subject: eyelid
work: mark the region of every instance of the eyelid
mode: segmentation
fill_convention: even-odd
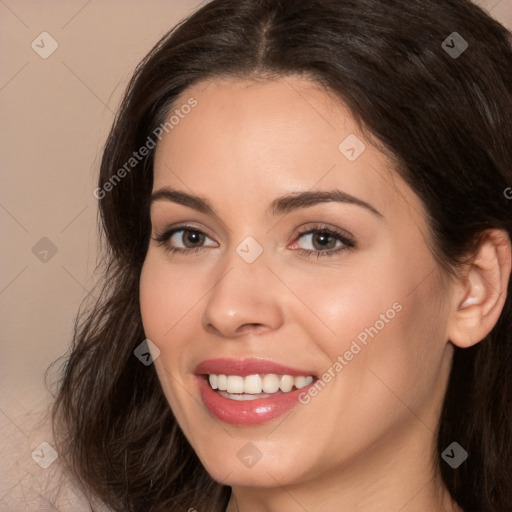
[[[334,237],[343,244],[342,246],[335,249],[319,250],[298,248],[293,250],[298,252],[306,256],[332,256],[342,251],[349,249],[354,249],[357,245],[355,238],[348,231],[322,223],[315,223],[311,225],[306,224],[296,229],[291,245],[295,244],[301,237],[309,234],[322,233],[326,233]],[[212,237],[202,228],[197,227],[192,223],[177,224],[168,228],[151,238],[160,244],[166,247],[166,251],[174,253],[190,254],[192,252],[196,254],[208,249],[209,246],[203,246],[190,248],[174,247],[169,247],[168,240],[176,233],[182,231],[191,231],[200,233],[216,243],[218,248],[218,242]]]
[[[297,228],[293,236],[294,241],[291,243],[294,243],[299,238],[307,234],[314,233],[323,232],[331,234],[331,235],[339,238],[343,241],[350,244],[354,246],[356,245],[356,240],[354,236],[346,230],[328,225],[324,223],[313,223],[313,225],[310,223],[302,225],[306,227],[302,227]]]
[[[174,232],[183,230],[196,231],[203,234],[209,238],[213,240],[215,238],[209,234],[209,230],[199,223],[192,222],[178,223],[171,225],[167,226],[161,230],[155,230],[155,235],[161,237],[165,236]]]

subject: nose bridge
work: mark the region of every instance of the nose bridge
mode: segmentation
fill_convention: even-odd
[[[226,336],[235,336],[250,326],[260,329],[276,329],[282,321],[282,314],[275,288],[275,278],[267,267],[267,258],[262,246],[251,237],[247,237],[235,248],[229,254],[224,261],[222,272],[206,298],[202,321],[205,328]]]

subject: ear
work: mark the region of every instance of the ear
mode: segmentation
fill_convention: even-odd
[[[507,294],[507,289],[511,271],[511,244],[510,239],[505,231],[497,229],[492,229],[484,233],[476,252],[470,263],[466,264],[463,270],[456,280],[453,298],[453,314],[450,319],[448,327],[448,337],[453,344],[461,348],[468,348],[483,340],[496,324],[504,306]]]

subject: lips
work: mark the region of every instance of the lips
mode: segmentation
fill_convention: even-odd
[[[197,366],[194,372],[197,375],[221,374],[228,375],[237,375],[243,377],[254,374],[273,374],[299,376],[306,376],[311,375],[315,376],[315,373],[308,369],[298,369],[285,366],[269,361],[264,361],[256,359],[237,360],[231,359],[216,359],[204,361]]]
[[[231,424],[246,425],[260,424],[271,420],[286,413],[299,403],[298,398],[300,393],[307,390],[318,379],[311,370],[292,368],[269,361],[264,361],[256,359],[236,360],[232,359],[216,359],[201,362],[195,369],[196,378],[203,403],[211,414],[218,419]],[[242,388],[236,389],[237,393],[230,393],[221,383],[236,381],[249,380],[253,378],[265,381],[295,382],[301,389],[296,389],[289,385],[285,387],[285,392],[275,386],[259,391],[258,387],[250,389],[249,393],[244,393]],[[220,385],[217,390],[217,381]]]

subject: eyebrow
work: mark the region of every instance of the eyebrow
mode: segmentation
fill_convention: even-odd
[[[272,201],[269,208],[270,213],[274,215],[286,214],[290,212],[323,203],[334,202],[356,205],[366,209],[378,217],[384,216],[374,207],[370,204],[347,193],[337,189],[328,191],[310,191],[293,193],[287,194]],[[205,198],[166,187],[164,187],[151,194],[150,206],[159,201],[166,200],[194,209],[198,212],[218,217],[210,202]]]

